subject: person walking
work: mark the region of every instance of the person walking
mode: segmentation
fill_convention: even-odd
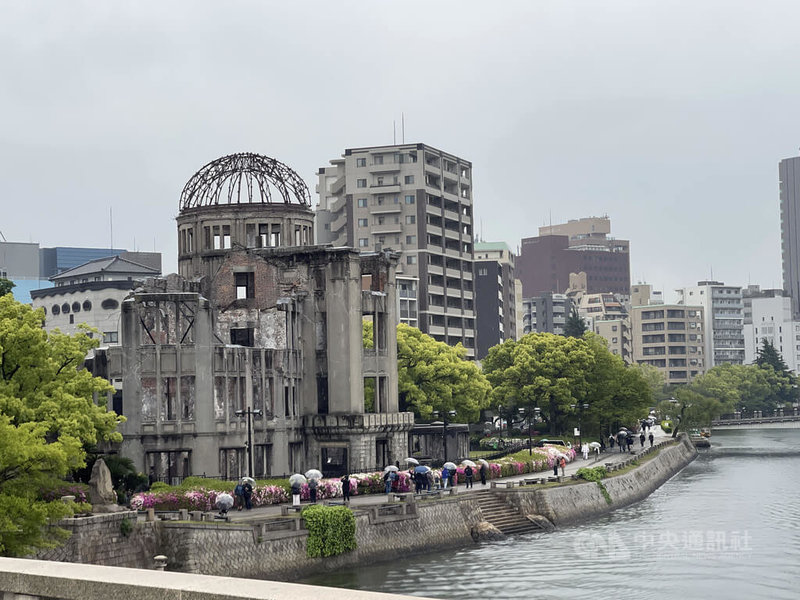
[[[299,507],[301,498],[301,485],[297,482],[291,485],[292,503],[292,507]]]
[[[317,495],[318,481],[315,479],[310,479],[308,484],[309,490],[310,500],[312,504],[315,504],[317,499]]]
[[[468,465],[465,469],[466,488],[472,488],[473,486],[473,471],[472,467]]]
[[[561,470],[561,476],[565,476],[566,459],[562,456],[560,459],[559,463]]]
[[[486,485],[487,467],[485,463],[482,463],[479,472],[481,480],[481,484],[485,486]]]
[[[447,486],[450,474],[449,475],[449,470],[445,467],[441,470],[442,489],[447,489]]]
[[[345,473],[341,480],[343,500],[344,502],[349,503],[350,499],[350,481],[349,474]]]
[[[243,486],[241,481],[234,487],[234,504],[237,508],[237,510],[241,511],[244,505],[243,492]]]
[[[610,435],[608,439],[609,443],[609,448],[612,449],[614,448],[615,443],[615,439],[613,435]]]
[[[653,447],[654,441],[654,435],[652,431],[649,434],[649,439],[650,447]]]
[[[385,484],[385,493],[387,494],[391,493],[392,489],[392,471],[387,471],[384,475],[383,479]]]
[[[588,443],[584,442],[581,446],[582,455],[584,460],[588,460],[589,452],[589,447]]]
[[[431,491],[434,486],[435,478],[434,479],[434,474],[432,470],[428,470],[426,474],[426,489],[427,491]]]
[[[560,459],[557,457],[556,457],[553,464],[554,476],[558,476],[558,470]]]
[[[253,488],[249,481],[245,480],[244,484],[242,486],[242,495],[244,502],[246,510],[252,509],[251,496],[252,498]]]
[[[643,429],[639,437],[640,442],[640,446],[643,448],[645,443],[646,437]]]

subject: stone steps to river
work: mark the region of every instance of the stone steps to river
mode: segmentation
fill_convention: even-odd
[[[513,506],[503,500],[501,496],[488,490],[482,490],[473,494],[478,501],[483,518],[495,527],[505,535],[538,531],[540,530],[539,526],[529,520]]]

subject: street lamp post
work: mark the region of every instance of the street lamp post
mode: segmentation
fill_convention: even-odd
[[[441,413],[443,424],[443,455],[444,459],[443,462],[447,462],[447,427],[449,422],[447,417],[453,418],[457,415],[455,410],[451,410],[449,411],[441,411]],[[433,417],[438,418],[440,414],[440,411],[433,411]]]
[[[533,455],[532,454],[532,422],[531,417],[530,404],[527,409],[523,408],[519,408],[520,415],[526,414],[528,422],[528,440],[529,456]],[[536,406],[533,410],[533,421],[537,420],[540,412],[540,408]]]
[[[247,448],[248,470],[248,476],[252,478],[254,469],[253,465],[252,446],[252,435],[251,422],[252,416],[256,415],[260,416],[264,412],[260,409],[252,409],[249,406],[245,409],[236,410],[235,413],[238,416],[247,416]]]
[[[581,404],[571,404],[570,406],[573,410],[577,407],[579,412],[578,413],[578,442],[579,446],[582,446],[582,416],[583,410],[588,409],[589,405],[586,403]]]

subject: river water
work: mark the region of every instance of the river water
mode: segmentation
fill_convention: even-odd
[[[586,524],[552,532],[514,536],[498,542],[479,544],[311,578],[303,583],[444,598],[505,600],[519,598],[554,599],[616,598],[649,599],[673,598],[800,599],[800,430],[767,430],[715,431],[710,449],[645,500]]]

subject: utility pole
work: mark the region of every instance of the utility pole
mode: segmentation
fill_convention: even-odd
[[[252,409],[248,407],[245,409],[236,410],[235,413],[238,416],[247,416],[247,451],[248,473],[248,477],[253,477],[254,468],[253,464],[252,445],[252,435],[251,420],[253,415],[261,416],[264,412],[260,409]]]

